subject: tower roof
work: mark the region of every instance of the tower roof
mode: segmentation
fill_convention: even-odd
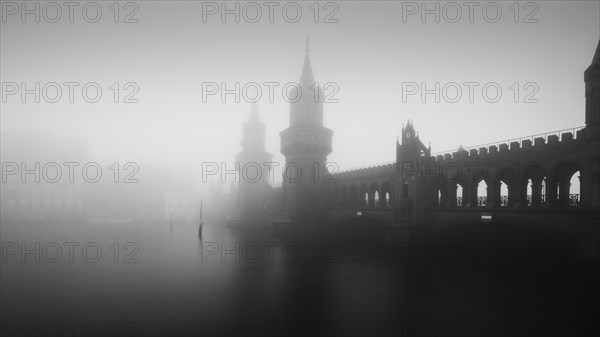
[[[314,78],[309,55],[309,37],[307,37],[306,44],[306,52],[305,59],[301,76],[300,80],[300,84],[301,86],[308,85],[313,85],[315,81],[314,82]]]
[[[599,41],[596,49],[595,52],[592,62],[592,64],[600,64],[600,41]]]

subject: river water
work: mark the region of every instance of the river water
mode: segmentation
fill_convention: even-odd
[[[67,335],[108,336],[147,335],[252,336],[311,335],[498,336],[565,335],[598,334],[598,275],[596,262],[563,259],[491,254],[482,250],[440,249],[411,246],[357,249],[328,240],[273,237],[268,232],[248,233],[210,224],[205,225],[200,240],[197,226],[192,224],[104,222],[71,223],[3,222],[0,228],[2,255],[0,283],[1,335]]]

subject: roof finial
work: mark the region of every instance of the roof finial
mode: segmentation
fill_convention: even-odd
[[[306,52],[308,55],[309,51],[309,35],[307,35],[306,38]]]

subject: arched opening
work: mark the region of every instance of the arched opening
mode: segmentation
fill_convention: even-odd
[[[366,185],[361,185],[358,194],[358,206],[361,207],[368,205],[368,194]]]
[[[463,206],[463,189],[462,185],[458,184],[457,183],[456,198],[456,206],[459,207]]]
[[[553,175],[548,175],[552,178],[549,181],[549,192],[548,201],[552,203],[556,202],[560,206],[566,207],[571,206],[577,206],[579,195],[576,195],[579,189],[579,166],[572,162],[561,162],[556,168]]]
[[[440,189],[438,189],[438,194],[437,198],[438,196],[437,203],[438,207],[441,207],[442,205],[442,194]]]
[[[376,207],[380,206],[379,193],[377,190],[374,193],[374,204]]]
[[[508,206],[509,198],[509,194],[508,185],[503,181],[501,181],[500,184],[500,206],[503,207]]]
[[[580,203],[580,171],[577,171],[571,176],[569,186],[569,201],[568,205],[571,206],[578,206]]]
[[[371,184],[368,190],[368,196],[367,205],[371,207],[375,207],[377,206],[375,198],[378,197],[379,186],[377,184],[373,183],[374,184]]]
[[[541,189],[541,196],[540,201],[541,203],[545,203],[547,199],[546,197],[547,193],[547,179],[545,176],[542,180]]]
[[[478,183],[477,188],[477,206],[486,206],[488,201],[487,198],[488,192],[488,188],[487,183],[484,181],[486,180],[482,180]]]
[[[531,207],[533,204],[533,183],[532,179],[529,179],[527,182],[526,197],[526,205],[527,207]]]
[[[380,199],[381,197],[380,205],[384,207],[390,207],[391,205],[391,192],[392,188],[390,183],[388,182],[384,182],[381,187],[380,192]]]
[[[535,163],[526,164],[523,172],[523,176],[526,180],[526,185],[523,191],[519,190],[519,195],[525,193],[522,199],[520,195],[517,199],[524,201],[524,206],[529,207],[538,207],[545,202],[546,189],[545,188],[545,177],[546,175],[544,169]],[[515,194],[510,191],[511,197]]]

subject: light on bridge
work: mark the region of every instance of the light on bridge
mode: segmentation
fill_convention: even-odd
[[[492,214],[490,213],[482,213],[481,216],[481,222],[492,222]]]

